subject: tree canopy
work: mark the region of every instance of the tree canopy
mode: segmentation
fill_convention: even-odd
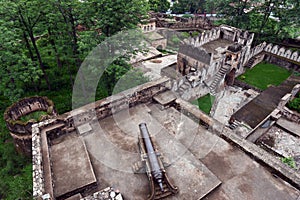
[[[170,7],[170,2],[167,0],[149,0],[150,11],[151,10],[155,12],[167,12]]]
[[[179,0],[174,3],[172,10],[173,13],[178,13],[182,14],[187,12],[192,13],[204,13],[205,4],[206,0]]]
[[[136,27],[147,15],[149,8],[148,0],[114,0],[86,0],[82,1],[76,0],[0,0],[0,26],[1,30],[0,39],[0,99],[1,103],[0,112],[0,199],[32,199],[32,167],[29,159],[17,154],[14,149],[12,140],[6,128],[3,119],[4,109],[21,97],[37,95],[46,96],[53,100],[58,111],[62,113],[70,110],[72,106],[72,90],[76,74],[83,61],[93,48],[110,36],[118,32]],[[98,86],[95,98],[100,99],[113,94],[115,84],[125,75],[131,75],[131,81],[126,85],[135,84],[140,84],[148,80],[138,71],[134,71],[125,61],[117,60],[112,62],[105,72]],[[120,89],[128,89],[120,87]]]
[[[256,33],[256,40],[259,42],[264,40],[269,41],[279,40],[285,37],[294,37],[300,34],[299,24],[299,15],[300,9],[298,0],[268,0],[264,1],[252,0],[247,0],[243,1],[237,0],[206,0],[206,10],[209,12],[216,12],[218,16],[222,17],[225,21],[226,24],[234,26],[239,28],[246,29],[252,31]]]
[[[106,38],[105,37],[113,35],[119,31],[134,28],[147,16],[149,6],[146,0],[130,0],[126,1],[120,0],[113,1],[109,0],[88,0],[84,1],[72,0],[51,0],[47,1],[39,0],[22,0],[18,1],[8,0],[0,0],[0,25],[2,32],[0,38],[1,61],[0,66],[1,80],[0,84],[1,94],[14,101],[24,94],[25,90],[33,90],[37,92],[44,89],[55,89],[57,86],[52,77],[62,76],[69,81],[68,85],[72,88],[74,76],[81,63],[90,50]]]

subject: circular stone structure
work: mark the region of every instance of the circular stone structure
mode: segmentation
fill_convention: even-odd
[[[28,156],[31,156],[32,148],[32,125],[37,122],[57,116],[57,113],[54,107],[54,103],[46,97],[34,96],[36,97],[29,97],[22,99],[14,104],[7,108],[4,114],[4,119],[12,137],[13,137],[15,146],[17,151]],[[25,116],[38,111],[43,111],[44,113],[37,119],[30,119],[26,121],[20,119]]]

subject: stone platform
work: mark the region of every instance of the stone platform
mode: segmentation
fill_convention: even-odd
[[[86,189],[94,185],[96,185],[97,181],[88,155],[84,142],[80,138],[76,136],[76,133],[73,133],[53,141],[54,144],[50,147],[50,152],[52,167],[53,178],[54,190],[54,194],[57,199],[64,199],[64,198],[75,194],[78,192],[82,192]]]
[[[140,160],[140,156],[138,152],[137,139],[139,132],[138,123],[146,122],[150,133],[153,137],[154,142],[159,150],[170,165],[166,170],[171,182],[179,188],[179,193],[174,196],[171,196],[166,199],[180,200],[185,199],[201,199],[221,184],[220,180],[200,161],[182,144],[177,139],[173,132],[163,126],[163,121],[158,121],[152,116],[152,112],[156,112],[157,107],[152,108],[145,105],[140,105],[111,117],[101,120],[99,125],[97,121],[92,125],[94,132],[83,137],[91,156],[96,175],[99,182],[105,184],[100,187],[107,185],[111,185],[120,190],[125,199],[138,199],[142,200],[146,199],[149,192],[149,183],[146,174],[134,174],[131,168],[132,164]],[[188,123],[183,126],[182,132],[187,127]],[[192,134],[196,134],[197,131],[188,131]],[[197,124],[191,121],[195,128],[197,128]],[[183,120],[190,121],[185,116]]]

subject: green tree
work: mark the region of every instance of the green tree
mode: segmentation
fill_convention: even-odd
[[[217,14],[221,16],[227,20],[227,24],[230,25],[241,28],[245,28],[245,27],[249,21],[249,17],[251,6],[257,1],[255,0],[247,0],[243,1],[239,0],[217,0],[215,1],[211,0],[207,0],[206,3],[206,9],[211,12],[212,10],[216,10]]]
[[[280,5],[279,2],[273,11],[274,12],[274,16],[278,18],[278,21],[275,34],[276,35],[280,38],[290,37],[294,38],[298,36],[300,33],[300,27],[299,29],[300,24],[300,20],[299,16],[300,10],[300,1],[298,0],[288,0],[284,1],[280,1]]]
[[[205,9],[205,4],[206,0],[179,0],[175,2],[172,9],[173,13],[183,13],[187,12],[194,13],[204,13]]]
[[[168,11],[168,10],[170,7],[170,2],[167,0],[149,0],[150,10],[152,10],[156,12],[164,12]]]
[[[259,43],[263,41],[273,41],[279,40],[285,37],[295,37],[297,32],[299,32],[299,22],[300,20],[298,14],[300,11],[299,4],[299,0],[267,0],[262,2],[255,0],[247,0],[243,1],[237,0],[232,1],[228,0],[216,0],[218,1],[207,0],[206,4],[206,8],[209,12],[216,11],[218,15],[224,19],[226,24],[234,26],[239,28],[246,29],[252,31],[256,33],[256,43]]]
[[[11,9],[10,16],[10,20],[18,23],[23,32],[23,38],[26,44],[27,49],[33,62],[37,62],[39,66],[43,73],[43,76],[46,82],[49,91],[51,88],[48,76],[46,72],[46,67],[41,56],[41,54],[36,42],[35,33],[36,28],[41,21],[44,16],[44,10],[42,9],[45,5],[44,1],[35,0],[31,1],[21,0],[23,1],[4,1],[8,4],[4,5],[4,9]]]
[[[95,29],[101,30],[101,33],[105,34],[106,36],[110,36],[122,30],[136,28],[139,23],[146,17],[147,17],[147,13],[149,9],[148,2],[145,0],[130,0],[126,1],[122,0],[117,0],[113,1],[109,0],[87,0],[85,3],[89,9],[85,9],[89,14],[92,18],[93,22]]]
[[[42,72],[38,66],[38,62],[29,56],[27,55],[33,53],[27,49],[24,41],[29,42],[28,40],[25,40],[24,34],[26,34],[24,30],[19,26],[19,21],[17,17],[15,22],[12,15],[6,15],[7,11],[6,9],[10,2],[6,2],[0,1],[0,17],[1,15],[0,24],[1,29],[0,44],[0,71],[1,75],[0,80],[0,94],[5,96],[13,102],[20,98],[24,92],[23,88],[29,83],[34,83],[39,79],[42,74]],[[15,12],[14,7],[12,7],[10,12]]]

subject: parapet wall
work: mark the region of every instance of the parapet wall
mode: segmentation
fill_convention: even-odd
[[[220,38],[220,29],[221,28],[217,27],[203,33],[196,37],[186,39],[184,42],[187,44],[193,45],[195,47],[199,47],[205,44],[214,40],[216,40]]]
[[[250,46],[252,43],[254,36],[254,34],[247,31],[246,31],[225,25],[220,26],[204,32],[198,36],[193,38],[186,39],[184,42],[187,44],[193,45],[194,47],[198,47],[203,45],[209,42],[219,39],[225,39],[234,42],[236,42],[242,45],[246,46]]]
[[[298,51],[291,52],[293,51],[289,49],[284,48],[286,47],[281,47],[277,45],[274,45],[270,43],[270,44],[267,45],[264,50],[266,52],[279,56],[287,59],[293,61],[300,63],[300,56],[298,52]]]
[[[118,112],[141,103],[145,103],[151,101],[153,96],[161,92],[165,91],[171,87],[169,78],[162,78],[155,81],[149,82],[140,86],[124,91],[120,93],[87,105],[74,110],[63,115],[68,115],[67,119],[71,126],[75,123],[77,126],[88,122],[97,119],[99,120]]]
[[[34,112],[39,111],[43,111],[47,113],[47,115],[41,116],[41,120],[47,119],[52,116],[56,116],[57,114],[56,110],[55,110],[53,102],[46,97],[39,97],[30,97],[22,99],[11,106],[7,108],[4,114],[4,118],[6,125],[10,132],[14,140],[17,151],[29,156],[31,155],[31,147],[32,129],[32,125],[37,122],[34,120],[30,120],[25,122],[20,120],[20,118]]]

